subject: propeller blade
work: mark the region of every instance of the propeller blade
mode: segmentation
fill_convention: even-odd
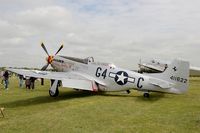
[[[62,44],[58,50],[55,55],[57,55],[63,47],[63,46]]]
[[[49,63],[48,63],[44,66],[43,66],[41,70],[46,70],[49,65]]]
[[[42,42],[41,45],[44,50],[47,54],[49,57],[49,54],[44,44]]]

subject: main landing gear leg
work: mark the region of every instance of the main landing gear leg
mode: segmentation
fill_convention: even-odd
[[[58,84],[58,80],[56,80],[52,82],[52,85],[49,91],[49,95],[52,97],[57,97],[59,95]]]

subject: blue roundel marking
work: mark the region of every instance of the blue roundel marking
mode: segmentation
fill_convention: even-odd
[[[128,81],[128,74],[126,72],[122,71],[118,71],[116,74],[114,79],[117,84],[120,85],[125,85]]]

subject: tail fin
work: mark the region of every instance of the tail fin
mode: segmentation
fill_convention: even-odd
[[[189,62],[185,61],[178,60],[174,60],[169,64],[168,65],[166,69],[163,73],[155,74],[150,75],[157,78],[158,78],[171,83],[174,84],[172,88],[170,88],[169,92],[172,93],[178,93],[178,94],[186,92],[188,87],[189,79]]]

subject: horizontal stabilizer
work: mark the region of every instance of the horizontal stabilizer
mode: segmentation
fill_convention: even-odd
[[[149,82],[154,85],[165,89],[169,89],[173,87],[174,85],[174,84],[166,81],[155,78],[151,78],[150,77]]]

